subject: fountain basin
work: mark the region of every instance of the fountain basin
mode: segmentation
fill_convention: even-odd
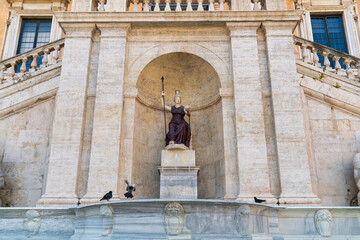
[[[102,238],[115,239],[270,239],[322,239],[321,231],[317,230],[323,225],[316,226],[315,215],[320,210],[328,210],[332,216],[332,220],[328,222],[330,236],[326,239],[360,239],[360,207],[301,207],[271,206],[260,204],[226,200],[180,199],[145,199],[143,200],[127,200],[104,202],[76,207],[62,208],[0,208],[0,239],[98,239]]]

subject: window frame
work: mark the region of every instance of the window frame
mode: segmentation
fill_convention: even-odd
[[[38,15],[34,15],[34,11],[26,10],[22,10],[21,12],[15,11],[12,16],[10,24],[7,28],[6,35],[4,39],[4,42],[2,54],[2,59],[13,57],[17,55],[18,45],[20,37],[21,29],[22,25],[22,21],[26,19],[49,19],[52,23],[50,37],[50,42],[59,39],[62,32],[62,30],[60,34],[60,29],[56,20],[54,17],[53,12],[48,10],[42,10],[36,13]]]
[[[335,5],[328,9],[324,9],[324,6],[307,6],[304,8],[305,12],[303,19],[300,24],[299,32],[301,33],[300,36],[305,38],[311,41],[314,41],[311,20],[311,16],[315,16],[318,15],[322,16],[329,15],[341,15],[343,24],[343,30],[345,34],[348,54],[360,57],[360,43],[358,39],[358,31],[353,29],[356,25],[354,19],[348,19],[352,12],[349,12],[348,6],[340,5]]]
[[[345,31],[345,27],[344,23],[343,16],[342,14],[319,14],[310,14],[311,24],[312,22],[313,17],[316,18],[320,18],[324,19],[324,23],[326,32],[327,40],[328,47],[335,49],[331,44],[328,28],[327,18],[335,17],[339,17],[341,26],[341,32],[343,36],[344,40],[345,53],[349,54],[349,50],[347,37]],[[313,36],[314,36],[312,23],[311,25],[312,35]],[[314,42],[314,37],[313,40]]]
[[[28,17],[27,18],[23,18],[21,19],[21,23],[19,28],[19,32],[17,42],[16,55],[20,54],[21,42],[24,33],[23,28],[24,30],[24,20],[31,20],[38,23],[36,28],[34,40],[33,44],[32,49],[36,48],[37,41],[39,32],[39,29],[38,24],[42,21],[47,21],[51,23],[51,25],[49,33],[49,42],[51,42],[51,36],[53,25],[53,19],[51,18],[42,18],[38,17],[34,18]]]

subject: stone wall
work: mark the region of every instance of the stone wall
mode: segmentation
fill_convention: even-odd
[[[191,119],[191,125],[193,133],[193,138],[192,145],[196,155],[196,165],[200,166],[200,170],[198,180],[198,198],[210,198],[212,199],[224,197],[225,185],[224,179],[226,174],[224,166],[224,138],[229,136],[223,136],[222,107],[222,105],[220,101],[210,107],[194,112]]]
[[[52,126],[53,115],[55,106],[54,102],[54,98],[48,100],[29,107],[11,115],[6,116],[0,119],[0,161],[3,170],[5,182],[4,188],[0,189],[0,197],[3,207],[14,206],[35,206],[42,193],[43,186],[46,176],[48,156],[50,152],[49,143]]]
[[[139,185],[135,195],[136,198],[159,198],[160,194],[159,175],[157,167],[161,165],[161,149],[164,149],[165,145],[164,127],[163,112],[159,110],[155,110],[144,105],[136,101],[135,112],[134,144],[134,151],[133,166],[132,170],[133,174],[133,182]],[[168,120],[172,117],[168,114]]]
[[[309,97],[307,99],[311,129],[311,134],[315,163],[316,179],[319,191],[319,196],[322,200],[322,205],[327,206],[350,206],[350,200],[356,196],[358,190],[355,184],[353,172],[353,158],[356,153],[360,152],[360,144],[356,140],[356,132],[360,130],[360,116]]]

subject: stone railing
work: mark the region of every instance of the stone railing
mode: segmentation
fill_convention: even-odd
[[[0,84],[10,81],[16,82],[21,81],[24,77],[33,73],[48,66],[55,64],[61,60],[61,52],[64,45],[64,38],[63,38],[42,46],[23,53],[7,59],[0,61]]]
[[[360,74],[360,58],[355,57],[353,56],[336,50],[314,42],[305,39],[300,37],[294,36],[294,42],[297,47],[297,54],[299,55],[301,60],[305,63],[312,65],[321,69],[325,72],[332,72],[338,75],[344,76],[351,79],[359,78]],[[318,62],[320,61],[319,55],[323,58],[323,63]]]
[[[220,11],[235,10],[231,8],[231,0],[127,0],[127,11],[138,12],[159,12],[163,11],[168,12],[173,11],[177,12],[188,11]],[[266,10],[266,0],[247,0],[248,4],[244,7],[247,9],[239,9],[242,10],[253,10],[255,11]],[[94,10],[101,12],[106,11],[107,7],[107,0],[94,0]]]
[[[187,11],[224,11],[231,10],[231,0],[169,0],[130,0],[127,10],[134,12],[158,12],[163,11],[168,12],[173,11],[178,12]],[[255,11],[260,10],[265,10],[265,0],[248,0],[250,8]],[[101,1],[107,1],[105,0],[98,0]]]

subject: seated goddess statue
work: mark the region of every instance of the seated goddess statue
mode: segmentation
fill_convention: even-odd
[[[172,112],[172,118],[169,124],[169,130],[166,136],[166,145],[177,144],[183,144],[189,148],[190,144],[191,134],[190,125],[186,122],[184,118],[185,114],[190,115],[188,110],[188,106],[182,106],[181,103],[180,91],[176,89],[174,99],[175,105],[171,106],[165,105],[165,110]],[[165,96],[165,92],[162,92],[161,97]],[[161,101],[163,108],[165,102]]]

